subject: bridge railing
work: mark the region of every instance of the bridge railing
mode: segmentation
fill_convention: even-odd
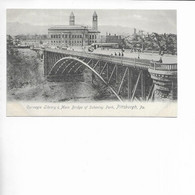
[[[150,68],[151,69],[157,70],[172,71],[177,71],[177,63],[171,63],[173,64],[167,63],[162,63],[151,61]]]
[[[134,66],[142,68],[148,68],[150,65],[150,60],[144,59],[130,58],[122,56],[114,56],[102,54],[98,54],[81,52],[77,51],[63,50],[58,50],[46,49],[46,51],[57,53],[64,54],[70,54],[68,55],[74,56],[88,58],[104,61],[112,62],[113,64],[116,63],[127,66]]]

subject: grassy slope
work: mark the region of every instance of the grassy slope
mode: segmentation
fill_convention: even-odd
[[[8,94],[7,99],[12,101],[16,100],[21,101],[37,101],[41,102],[46,101],[53,102],[66,101],[70,101],[74,100],[80,101],[92,99],[96,93],[96,92],[92,87],[89,82],[81,83],[77,82],[57,83],[49,83],[44,79],[43,74],[43,63],[37,59],[36,53],[30,50],[23,50],[9,49],[7,56],[7,89]]]

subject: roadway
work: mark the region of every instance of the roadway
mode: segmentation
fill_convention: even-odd
[[[176,69],[177,63],[177,56],[173,55],[169,55],[165,54],[166,55],[161,56],[155,53],[144,53],[130,52],[130,50],[125,50],[124,55],[124,56],[119,55],[119,51],[121,54],[121,49],[103,49],[99,48],[93,51],[94,52],[89,52],[87,47],[83,49],[84,48],[78,47],[73,47],[67,50],[57,49],[45,49],[48,51],[63,54],[67,54],[71,56],[89,58],[87,59],[92,59],[99,60],[115,64],[118,64],[128,66],[132,66],[144,69],[149,69],[147,68],[151,65],[151,61],[158,61],[161,57],[163,62],[163,69],[170,69],[169,65],[166,68],[166,64],[175,64],[173,69]],[[115,56],[115,53],[117,53],[117,56]]]
[[[53,49],[44,49],[47,51],[55,53],[64,54],[72,56],[91,59],[98,60],[114,64],[117,64],[127,66],[131,66],[140,68],[144,69],[148,69],[148,68],[150,65],[150,60],[146,59],[141,59],[131,58],[123,56],[113,56],[100,53],[90,52],[71,50]]]
[[[130,49],[125,49],[124,56],[124,57],[131,58],[138,58],[138,56],[142,59],[157,61],[160,59],[161,56],[163,63],[177,63],[177,56],[175,55],[164,54],[163,56],[158,55],[160,54],[154,53],[145,53],[131,52]],[[102,50],[101,48],[98,48],[92,52],[93,53],[99,54],[110,55],[115,55],[115,51],[118,55],[119,51],[121,54],[121,49],[106,49],[106,48]],[[88,52],[88,48],[83,49],[79,47],[75,47],[71,48],[74,49],[76,51],[82,51],[87,53],[92,53]]]

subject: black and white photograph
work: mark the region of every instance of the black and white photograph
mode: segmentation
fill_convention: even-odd
[[[195,1],[186,1],[100,0],[54,0],[35,0],[31,1],[17,0],[1,0],[0,5],[0,142],[0,195],[195,195],[195,111],[195,92],[194,88],[195,78],[194,48],[195,42],[194,35]]]
[[[62,9],[58,10],[28,9],[7,9],[7,102],[28,102],[61,103],[65,104],[74,103],[108,103],[115,102],[126,103],[139,102],[150,103],[154,102],[171,103],[176,104],[177,100],[177,39],[176,10],[70,10]],[[120,106],[111,106],[111,109],[116,109]]]

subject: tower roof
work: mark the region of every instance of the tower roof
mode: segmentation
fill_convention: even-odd
[[[73,16],[75,15],[73,14],[75,13],[71,12],[70,17]]]
[[[94,10],[93,16],[97,16],[96,10],[95,12]]]

